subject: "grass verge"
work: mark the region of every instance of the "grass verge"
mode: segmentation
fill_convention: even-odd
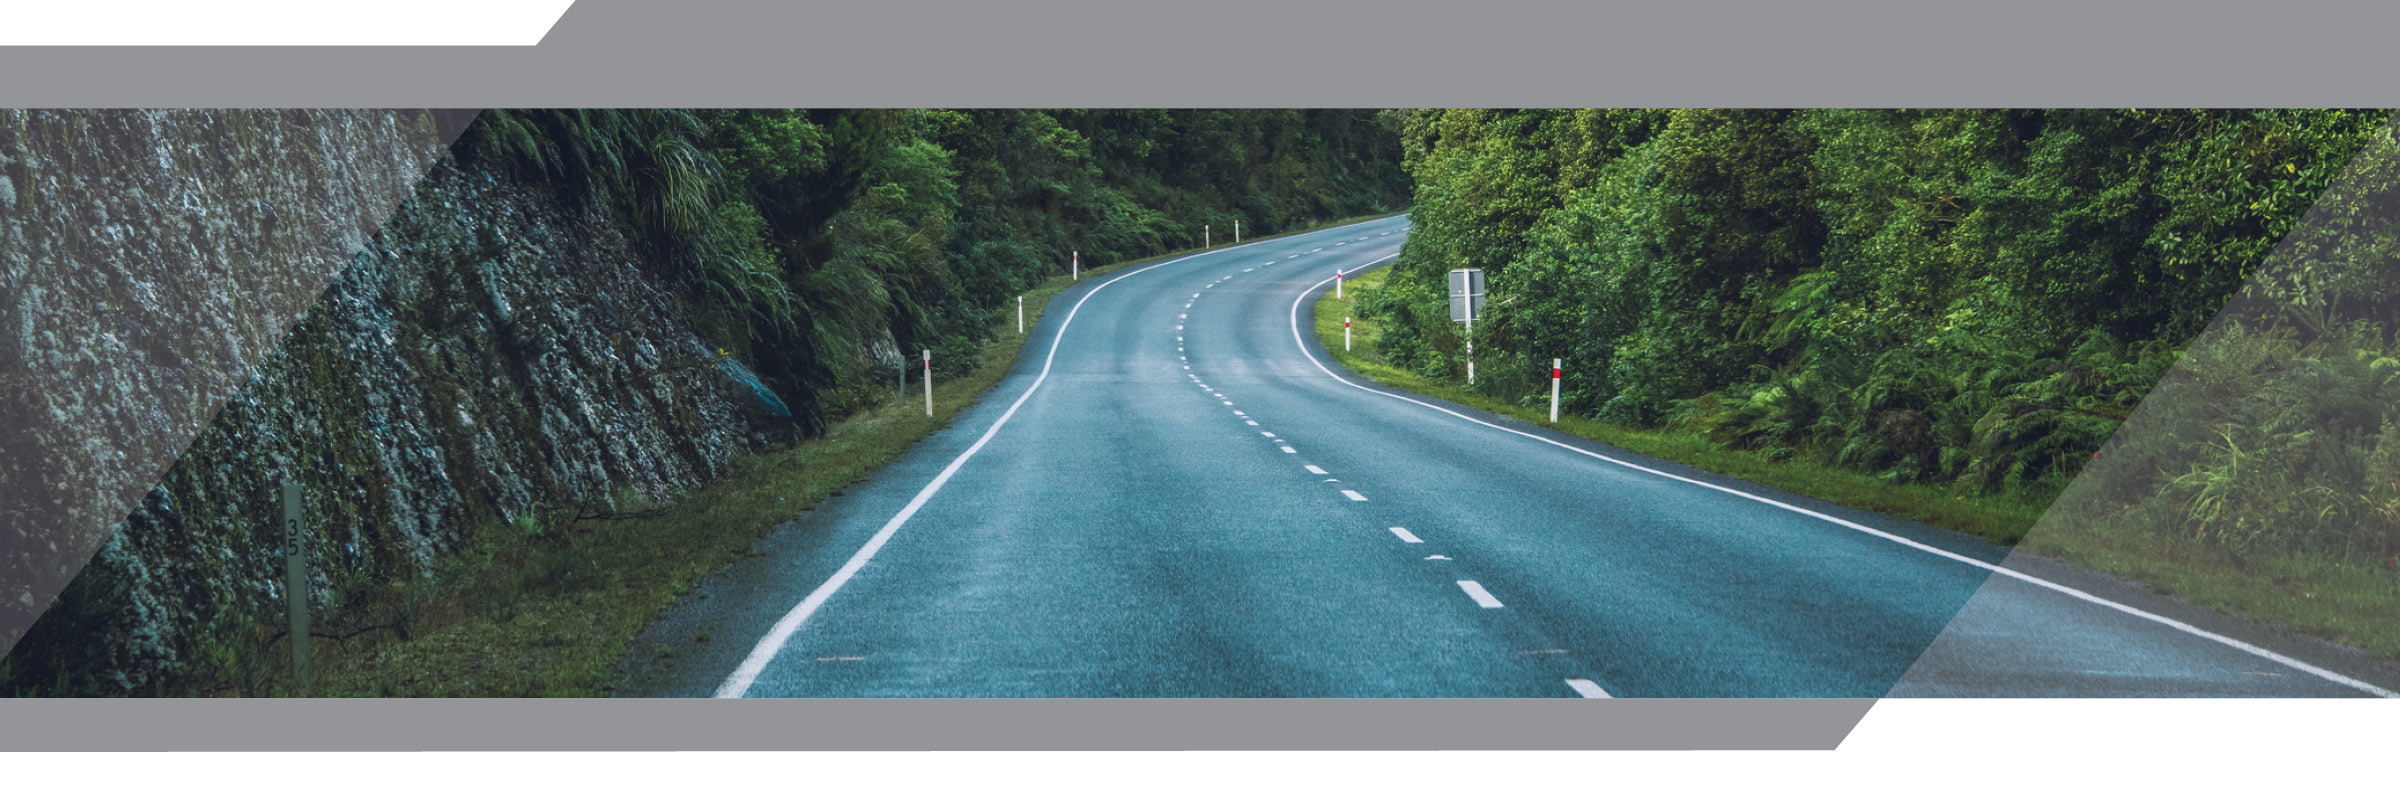
[[[2204,607],[2358,647],[2378,659],[2400,659],[2400,571],[2370,558],[2347,563],[2329,555],[2301,552],[2244,556],[2210,543],[2174,540],[2106,525],[2048,525],[2020,545],[2018,549],[2120,577]]]
[[[321,620],[317,630],[345,632],[319,644],[312,681],[300,686],[271,654],[253,657],[230,683],[194,693],[269,696],[551,697],[605,696],[612,690],[621,654],[648,624],[709,574],[744,556],[768,530],[866,478],[975,403],[1013,367],[1028,339],[1016,331],[1014,302],[994,315],[993,335],[972,373],[934,385],[935,414],[925,415],[920,384],[908,395],[854,414],[821,436],[785,449],[737,457],[717,481],[667,503],[614,514],[569,513],[477,528],[466,546],[431,578],[374,588],[351,609]],[[1026,328],[1032,331],[1052,298],[1075,283],[1060,275],[1025,293]],[[1082,283],[1122,269],[1198,252],[1190,250],[1082,270]],[[1359,216],[1265,238],[1272,239],[1376,218]]]
[[[2043,503],[1999,497],[1960,497],[1935,487],[1893,484],[1871,476],[1796,460],[1776,461],[1752,452],[1726,449],[1706,437],[1680,432],[1633,428],[1563,413],[1558,423],[1549,422],[1547,407],[1533,408],[1501,401],[1446,379],[1430,378],[1388,363],[1378,349],[1381,325],[1360,315],[1355,304],[1359,294],[1380,288],[1389,270],[1379,269],[1348,279],[1344,299],[1327,294],[1314,307],[1314,324],[1320,340],[1342,365],[1363,376],[1390,387],[1457,403],[1720,474],[1776,487],[1852,508],[1876,512],[1972,534],[2002,544],[2014,544],[2040,515]],[[1345,317],[1353,320],[1351,348],[1345,352],[1342,327]]]

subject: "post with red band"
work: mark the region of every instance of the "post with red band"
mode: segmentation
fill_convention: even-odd
[[[1550,405],[1550,422],[1557,423],[1559,415],[1559,395],[1563,360],[1559,359],[1553,359],[1552,394]]]
[[[1345,352],[1351,351],[1351,317],[1345,317],[1344,327],[1345,341]]]
[[[1336,295],[1338,299],[1342,298],[1343,272],[1337,269],[1337,277],[1336,281],[1337,291]]]

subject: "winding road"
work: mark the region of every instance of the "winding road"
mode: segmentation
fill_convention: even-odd
[[[1408,230],[1397,217],[1181,257],[1093,277],[1054,298],[1013,372],[954,422],[863,483],[771,533],[752,556],[718,573],[643,635],[627,694],[767,697],[1129,697],[2314,696],[2390,695],[2391,666],[2328,644],[2205,612],[2103,576],[2009,553],[1975,538],[1822,503],[1376,385],[1335,366],[1310,329],[1309,308],[1335,275],[1390,264]]]

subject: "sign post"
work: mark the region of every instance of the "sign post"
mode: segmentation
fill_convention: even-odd
[[[309,593],[306,558],[302,532],[303,499],[301,486],[296,482],[287,480],[281,484],[281,502],[285,534],[286,588],[295,685],[305,685],[309,678],[310,644]]]
[[[1474,319],[1478,316],[1485,299],[1485,275],[1483,269],[1455,269],[1449,272],[1449,295],[1451,315],[1454,322],[1464,322],[1466,326],[1465,349],[1467,360],[1467,383],[1472,386],[1475,378],[1472,348],[1472,331]]]

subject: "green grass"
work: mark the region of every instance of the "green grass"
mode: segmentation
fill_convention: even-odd
[[[1631,428],[1570,415],[1550,424],[1547,407],[1530,408],[1502,402],[1446,379],[1432,379],[1389,364],[1376,349],[1382,328],[1374,321],[1357,317],[1356,292],[1381,286],[1386,271],[1378,270],[1349,280],[1344,300],[1327,295],[1314,307],[1316,333],[1340,362],[1361,375],[1395,388],[1490,411],[1633,451],[1856,508],[1951,529],[2125,579],[2202,606],[2356,646],[2379,658],[2400,658],[2400,570],[2370,561],[2344,564],[2329,556],[2298,553],[2244,559],[2216,545],[2168,540],[2088,526],[2061,525],[2025,536],[2047,504],[2001,497],[1961,497],[1933,487],[1890,483],[1869,475],[1795,460],[1775,461],[1751,452],[1727,449],[1706,438],[1688,433]],[[1342,320],[1353,317],[1353,350],[1343,351]]]
[[[2346,563],[2330,555],[2301,552],[2244,556],[2210,543],[2172,540],[2099,525],[2059,525],[2045,527],[2019,545],[2021,550],[2124,578],[2195,604],[2358,647],[2376,658],[2400,659],[2400,570],[2368,557]]]
[[[554,697],[605,696],[613,689],[621,656],[641,630],[709,574],[744,556],[768,530],[865,479],[974,404],[1011,369],[1027,341],[1015,328],[1014,301],[1000,313],[975,372],[935,384],[935,415],[925,415],[922,396],[914,391],[839,421],[826,435],[783,450],[739,456],[718,481],[669,502],[611,515],[562,514],[514,525],[486,524],[473,531],[467,545],[429,578],[364,589],[349,609],[321,615],[318,634],[315,673],[306,685],[295,685],[278,641],[263,634],[246,638],[249,653],[213,659],[240,668],[199,680],[185,694],[276,696]],[[1031,331],[1053,297],[1072,283],[1060,275],[1025,294],[1026,326]],[[1198,251],[1186,250],[1128,263],[1085,268],[1082,283],[1124,269]],[[1376,217],[1327,222],[1315,231]]]
[[[1527,407],[1499,400],[1447,379],[1430,378],[1388,363],[1378,351],[1382,328],[1376,321],[1360,317],[1354,304],[1358,293],[1382,286],[1387,270],[1378,269],[1348,280],[1344,299],[1327,293],[1313,309],[1318,336],[1344,367],[1387,386],[1489,411],[1639,453],[1861,509],[1966,532],[2002,544],[2014,544],[2043,510],[2036,502],[1997,497],[1961,497],[1935,487],[1895,484],[1864,474],[1796,460],[1776,461],[1756,453],[1727,449],[1702,436],[1679,432],[1633,428],[1563,413],[1558,423],[1549,423],[1547,406]],[[1345,317],[1353,318],[1353,350],[1344,353],[1342,323]]]

